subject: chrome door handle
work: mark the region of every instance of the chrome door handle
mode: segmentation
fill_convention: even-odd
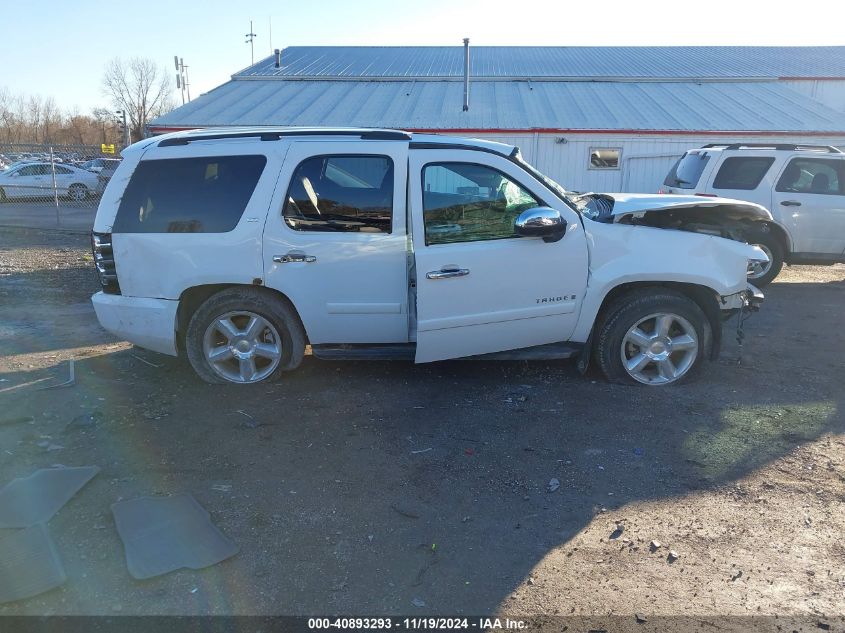
[[[311,263],[315,262],[317,258],[313,256],[306,255],[302,253],[289,253],[285,255],[277,255],[272,258],[273,262],[278,263],[291,263],[298,262]]]
[[[438,271],[433,271],[426,273],[426,278],[433,280],[445,279],[469,275],[469,269],[452,268],[450,269],[442,269]]]
[[[780,204],[783,206],[797,206],[795,207],[801,206],[801,202],[790,200],[786,200],[788,201],[782,201]]]

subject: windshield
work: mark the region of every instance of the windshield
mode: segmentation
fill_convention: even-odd
[[[542,173],[524,160],[518,148],[516,148],[511,157],[536,178],[542,182],[567,203],[571,205],[575,204],[573,195],[556,182]]]

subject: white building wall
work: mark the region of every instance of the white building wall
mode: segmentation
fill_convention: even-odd
[[[834,146],[845,150],[845,137],[776,137],[747,135],[739,137],[709,135],[609,134],[554,134],[537,133],[508,135],[496,134],[474,134],[477,137],[519,146],[525,159],[542,172],[558,182],[566,189],[574,191],[657,193],[672,165],[686,150],[699,147],[709,143],[797,143]],[[619,169],[595,169],[590,167],[590,151],[597,148],[621,148],[621,162]]]

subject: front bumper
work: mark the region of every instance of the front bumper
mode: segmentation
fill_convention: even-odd
[[[763,302],[765,297],[761,290],[749,283],[745,290],[729,295],[719,297],[719,305],[722,311],[732,314],[739,310],[744,308],[756,311]]]
[[[99,322],[108,331],[121,339],[150,350],[174,356],[178,354],[176,344],[176,320],[178,301],[152,298],[129,297],[98,292],[92,296],[92,303]]]

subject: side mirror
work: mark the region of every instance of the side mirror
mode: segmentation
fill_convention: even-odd
[[[542,237],[544,242],[557,242],[565,235],[567,224],[558,210],[547,207],[535,207],[522,212],[515,221],[514,230],[517,235],[528,237]]]

